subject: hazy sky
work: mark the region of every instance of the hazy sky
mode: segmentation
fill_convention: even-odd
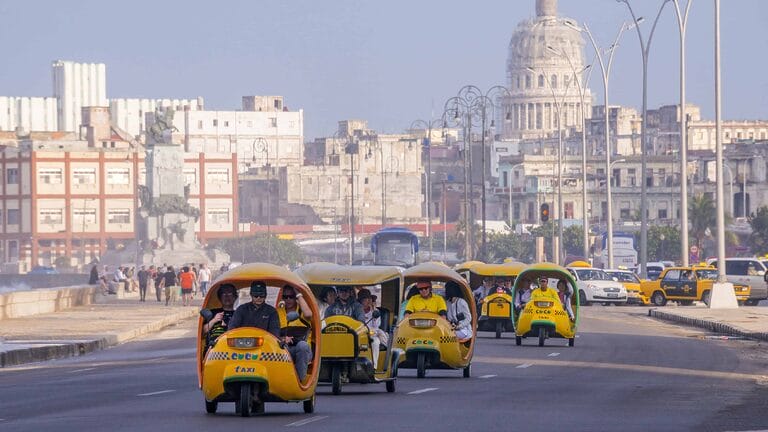
[[[339,119],[366,118],[371,128],[385,132],[400,132],[415,119],[441,115],[444,102],[467,83],[487,88],[504,82],[509,39],[518,22],[535,14],[534,0],[481,1],[452,0],[234,1],[217,2],[194,0],[68,1],[0,0],[0,46],[4,47],[0,77],[0,96],[49,96],[52,92],[50,62],[57,59],[107,63],[107,97],[189,98],[203,95],[207,109],[237,110],[242,95],[283,95],[289,109],[305,109],[305,139],[332,134]],[[723,116],[727,119],[768,119],[768,31],[768,0],[723,0],[722,13]],[[702,106],[704,117],[713,118],[714,0],[693,0],[688,32],[688,101]],[[673,7],[669,2],[654,37],[650,58],[649,107],[678,102],[678,32]],[[641,62],[637,34],[625,31],[612,73],[610,102],[641,107]],[[613,0],[559,0],[560,14],[589,24],[599,43],[607,45],[620,25],[629,16],[625,6]],[[646,36],[661,0],[632,0],[638,14],[647,17],[643,25]],[[601,83],[595,73],[590,84],[599,104],[602,100]]]

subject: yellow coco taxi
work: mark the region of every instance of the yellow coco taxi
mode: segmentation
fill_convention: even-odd
[[[302,280],[282,267],[264,263],[244,264],[226,272],[217,278],[204,299],[198,324],[197,359],[198,383],[203,392],[207,412],[213,414],[221,402],[234,402],[236,412],[245,417],[250,416],[252,412],[263,413],[265,402],[302,402],[305,414],[314,412],[316,387],[319,368],[319,361],[310,361],[305,380],[299,380],[291,355],[282,340],[265,330],[254,327],[242,327],[226,331],[215,339],[209,339],[205,331],[207,322],[211,317],[211,312],[223,307],[218,292],[224,285],[233,285],[238,293],[243,290],[240,303],[250,302],[249,287],[253,281],[263,281],[267,288],[266,303],[275,305],[284,287],[292,287],[296,295],[301,294],[311,309],[312,317],[307,322],[310,328],[306,336],[306,341],[311,348],[313,359],[318,359],[320,351],[320,327],[319,308],[310,290]]]
[[[481,264],[473,265],[462,274],[468,279],[470,287],[474,289],[479,312],[478,325],[478,331],[494,331],[497,339],[506,331],[510,332],[515,330],[512,319],[512,310],[513,302],[511,293],[512,285],[519,274],[528,266],[518,262],[508,262],[503,264]],[[486,278],[490,283],[490,289],[485,296],[478,297],[478,289],[482,289],[483,283]]]
[[[467,338],[459,338],[451,322],[434,312],[416,309],[411,313],[403,316],[394,334],[394,347],[405,353],[400,358],[399,368],[417,369],[417,378],[424,378],[427,369],[462,369],[464,378],[470,377],[476,330],[476,309],[471,291],[465,279],[448,267],[435,263],[423,263],[405,270],[403,274],[408,293],[404,300],[421,295],[413,292],[417,284],[431,283],[432,296],[439,296],[444,292],[446,284],[451,282],[450,287],[458,286],[458,292],[454,293],[457,299],[462,298],[466,303],[470,316],[458,316],[460,321],[468,320],[469,328],[464,328]]]
[[[354,290],[366,289],[377,298],[371,305],[374,309],[371,317],[365,323],[343,315],[330,316],[324,319],[321,335],[322,345],[319,382],[331,382],[333,394],[340,394],[344,383],[385,383],[387,392],[394,392],[396,387],[397,368],[400,352],[392,349],[392,332],[395,316],[400,307],[403,291],[402,269],[394,266],[343,266],[330,263],[312,263],[301,267],[295,271],[309,286],[318,298],[326,287],[348,287]]]
[[[576,282],[567,269],[551,263],[540,263],[529,266],[519,274],[514,284],[513,295],[517,295],[520,290],[522,297],[528,300],[519,311],[513,310],[513,318],[515,322],[516,345],[522,345],[522,338],[533,337],[538,338],[538,345],[543,347],[547,338],[560,338],[567,339],[569,346],[574,347],[577,327],[579,303],[578,295],[572,295],[576,290]],[[569,294],[566,298],[569,303],[574,317],[570,318],[558,294],[558,284],[561,289],[566,289]],[[538,290],[542,278],[546,279],[548,287],[546,291]],[[561,281],[565,283],[565,288],[560,283]],[[533,289],[534,284],[537,288]]]

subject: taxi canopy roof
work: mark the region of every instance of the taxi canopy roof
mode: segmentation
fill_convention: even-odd
[[[566,267],[575,267],[592,268],[592,265],[585,261],[574,261],[566,265]]]
[[[455,266],[454,269],[455,271],[460,272],[467,270],[471,268],[476,265],[483,264],[485,264],[481,261],[469,261],[462,263]]]
[[[310,285],[331,285],[335,286],[344,285],[374,285],[378,284],[402,277],[402,271],[399,267],[393,266],[344,266],[332,263],[312,263],[300,267],[295,272],[296,275]]]
[[[529,284],[543,276],[552,279],[564,279],[576,290],[576,283],[571,274],[567,269],[556,264],[547,262],[541,262],[543,263],[532,264],[520,273],[515,281],[513,292],[525,286],[524,284]]]
[[[306,296],[312,297],[311,292],[305,282],[288,270],[282,267],[267,263],[252,263],[239,266],[220,275],[214,282],[207,294],[201,307],[210,309],[221,307],[217,294],[219,287],[223,284],[232,284],[238,289],[249,288],[252,282],[257,281],[263,281],[267,286],[280,287],[290,285]]]
[[[526,268],[528,267],[527,265],[519,262],[510,262],[502,264],[477,264],[469,268],[470,272],[481,276],[504,277],[512,277],[516,276]]]

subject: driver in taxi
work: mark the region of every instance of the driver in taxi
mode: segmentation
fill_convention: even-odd
[[[418,281],[416,285],[420,295],[415,295],[409,299],[405,309],[405,314],[406,316],[414,312],[426,311],[435,313],[445,318],[447,315],[447,307],[445,301],[442,296],[432,294],[432,283],[429,281]]]

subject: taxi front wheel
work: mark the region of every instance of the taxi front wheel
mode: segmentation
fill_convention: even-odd
[[[417,378],[423,378],[425,377],[426,367],[426,357],[424,353],[419,353],[417,357]]]
[[[335,396],[341,394],[342,385],[341,380],[341,367],[338,365],[334,365],[332,369],[332,392]]]
[[[463,377],[465,378],[469,378],[471,374],[471,365],[467,365],[463,370]]]
[[[240,396],[237,402],[237,412],[243,417],[251,417],[252,400],[251,385],[248,383],[243,383],[240,387]]]
[[[315,395],[313,394],[311,398],[312,399],[306,400],[303,402],[303,409],[304,413],[309,414],[310,414],[314,413],[315,407]]]
[[[210,402],[206,400],[205,403],[206,412],[210,414],[214,414],[217,412],[218,404],[217,402]]]

